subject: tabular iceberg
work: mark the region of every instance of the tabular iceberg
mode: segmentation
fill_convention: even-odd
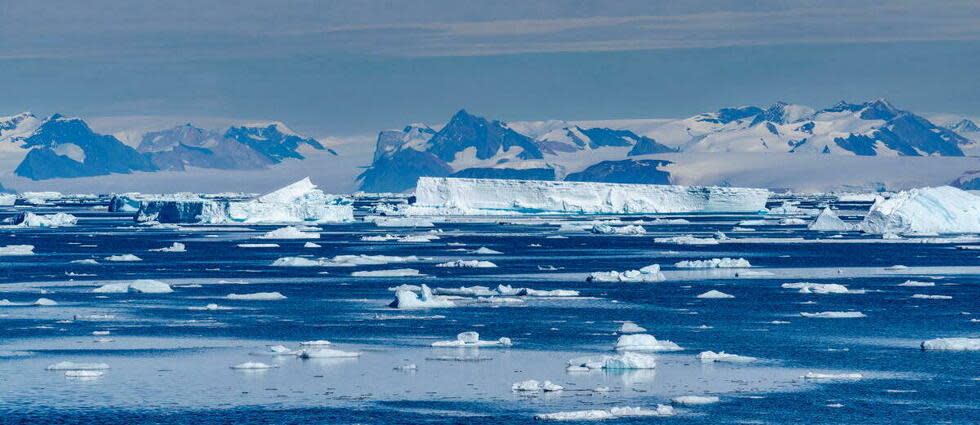
[[[223,201],[199,198],[151,200],[140,201],[137,219],[141,221],[156,221],[170,223],[199,223],[216,224],[237,223],[252,224],[275,223],[312,223],[345,222],[353,221],[353,208],[349,200],[343,197],[325,194],[314,185],[308,177],[285,187],[250,200],[240,201],[233,200]]]
[[[959,189],[947,186],[922,188],[899,192],[887,200],[881,199],[876,200],[869,213],[859,225],[860,230],[866,233],[878,234],[893,233],[918,233],[922,234],[945,233],[980,233],[980,197]]]
[[[404,211],[411,215],[477,215],[531,213],[633,214],[650,213],[733,212],[754,212],[763,210],[771,192],[765,189],[716,187],[692,187],[665,185],[627,184],[583,182],[452,178],[420,177],[416,189],[416,202]]]

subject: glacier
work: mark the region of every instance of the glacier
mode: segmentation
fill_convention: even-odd
[[[175,199],[153,199],[141,201],[137,214],[137,221],[157,221],[163,223],[187,223],[220,224],[238,223],[245,224],[353,222],[353,208],[349,199],[341,196],[325,194],[307,177],[270,193],[248,200],[214,200],[191,196]],[[121,200],[117,202],[123,210],[129,208],[129,201]]]
[[[957,233],[980,233],[980,197],[959,189],[947,186],[912,189],[900,192],[887,199],[877,199],[864,219],[858,226],[861,231],[872,234],[901,233],[922,234]]]
[[[713,212],[755,212],[763,210],[771,192],[766,189],[719,187],[687,187],[683,186],[554,181],[419,177],[415,193],[416,202],[404,209],[407,215],[480,215],[534,213],[624,214]]]

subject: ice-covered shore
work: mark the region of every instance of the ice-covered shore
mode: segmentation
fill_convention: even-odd
[[[339,196],[326,194],[310,181],[308,177],[270,193],[245,201],[223,201],[194,197],[141,200],[136,218],[141,221],[156,221],[164,223],[198,223],[215,224],[238,223],[252,224],[273,223],[320,223],[353,221],[353,208],[349,199]]]
[[[453,178],[420,177],[416,187],[416,203],[406,208],[404,212],[410,215],[474,215],[540,213],[627,214],[650,213],[733,212],[754,212],[763,210],[771,192],[766,189],[720,187],[688,187],[682,186],[580,182]]]

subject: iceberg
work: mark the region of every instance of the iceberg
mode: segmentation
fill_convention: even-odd
[[[388,306],[398,309],[416,309],[435,308],[454,307],[455,305],[452,301],[444,297],[433,294],[431,288],[424,284],[419,287],[418,294],[410,289],[397,289],[395,295],[396,299]]]
[[[824,284],[805,282],[796,282],[794,283],[785,283],[781,285],[781,288],[788,289],[798,289],[799,293],[808,294],[862,294],[866,292],[865,290],[852,290],[841,284]]]
[[[432,343],[431,346],[436,347],[475,347],[498,346],[508,347],[514,345],[513,344],[510,338],[502,337],[495,341],[484,341],[479,339],[480,337],[479,333],[471,331],[458,333],[456,340],[442,341],[437,341]]]
[[[565,388],[546,380],[542,384],[535,380],[528,380],[512,384],[512,391],[517,392],[554,392],[561,391]]]
[[[456,260],[453,261],[437,264],[436,267],[459,268],[494,268],[498,266],[494,263],[489,261],[475,260]]]
[[[420,273],[418,269],[414,269],[405,268],[403,269],[378,270],[372,271],[356,271],[351,273],[351,276],[356,277],[421,277],[426,275]]]
[[[696,298],[703,299],[721,299],[734,298],[734,296],[720,291],[715,290],[711,290],[696,296]]]
[[[917,299],[921,299],[944,300],[948,300],[954,298],[951,296],[944,295],[922,294],[913,294],[910,298]]]
[[[589,282],[658,282],[663,281],[667,278],[661,273],[658,263],[644,267],[639,270],[630,270],[623,272],[614,271],[604,272],[591,272],[585,280]]]
[[[722,352],[705,351],[698,354],[697,357],[702,363],[727,362],[732,363],[744,363],[756,361],[755,357],[743,356]]]
[[[63,213],[58,213],[47,215],[42,215],[29,212],[24,212],[15,217],[8,219],[12,224],[23,227],[55,227],[74,226],[77,222],[77,218],[71,214]]]
[[[599,224],[595,224],[589,231],[596,234],[613,234],[636,235],[641,235],[646,234],[646,229],[639,225],[629,225],[616,227],[601,223]]]
[[[718,187],[687,187],[681,186],[557,181],[420,177],[416,186],[416,203],[407,207],[406,213],[410,215],[475,215],[532,213],[625,214],[712,212],[757,212],[763,210],[771,192],[765,189]]]
[[[129,283],[116,283],[103,285],[92,290],[93,293],[126,293],[130,292],[139,293],[170,293],[174,291],[169,285],[161,281],[146,279],[139,279]]]
[[[0,256],[19,256],[34,255],[34,250],[33,252],[34,246],[32,245],[8,245],[0,247]]]
[[[623,322],[618,331],[620,333],[641,333],[646,332],[646,329],[634,323],[634,322],[627,321]]]
[[[353,221],[353,207],[349,199],[338,196],[325,194],[314,185],[308,177],[269,193],[249,200],[230,200],[226,201],[191,197],[145,200],[141,201],[137,214],[139,221],[158,221],[162,223],[198,223],[217,224],[240,223],[252,224],[291,223],[316,223],[349,222]]]
[[[818,231],[847,231],[854,230],[855,226],[845,222],[838,217],[829,207],[825,207],[808,227],[809,230]]]
[[[183,243],[177,242],[173,242],[172,246],[162,248],[154,249],[150,249],[151,252],[186,252],[186,247]]]
[[[109,364],[101,363],[79,363],[68,361],[63,361],[47,366],[45,370],[53,371],[76,370],[105,370],[110,368]]]
[[[980,233],[980,197],[959,189],[947,186],[922,188],[899,192],[890,198],[876,200],[868,214],[858,226],[861,231],[872,234],[901,233],[925,234],[960,233]]]
[[[571,359],[567,362],[566,371],[572,371],[599,370],[599,369],[614,370],[651,369],[656,368],[656,358],[651,355],[632,352],[626,352],[620,355],[605,355],[594,357],[587,357]]]
[[[279,300],[286,299],[287,297],[278,292],[259,292],[257,293],[245,294],[241,294],[233,293],[229,294],[224,298],[231,300],[263,301],[270,300]]]
[[[619,336],[614,348],[618,351],[679,351],[683,349],[675,343],[668,340],[657,340],[653,335],[647,334],[629,334]]]
[[[863,378],[863,375],[859,373],[826,374],[821,373],[808,372],[802,377],[806,380],[858,380]]]
[[[307,359],[316,358],[355,358],[360,357],[361,352],[350,352],[329,348],[314,348],[310,349],[305,349],[300,351],[298,355],[301,358]]]
[[[107,261],[116,262],[138,262],[143,260],[139,257],[132,254],[120,254],[118,255],[113,255],[103,258]]]
[[[270,231],[259,237],[262,239],[320,239],[320,233],[315,233],[303,232],[300,228],[294,227],[285,227]]]
[[[631,417],[666,417],[673,416],[675,413],[671,406],[663,405],[657,405],[656,409],[649,409],[638,407],[614,407],[608,410],[601,410],[597,409],[591,410],[573,411],[539,414],[535,415],[533,419],[540,420],[571,421],[602,420]]]
[[[725,257],[727,258],[714,258],[706,260],[686,260],[675,263],[675,266],[679,268],[747,268],[752,267],[749,261],[742,258],[734,259]]]
[[[920,345],[922,350],[953,351],[980,351],[980,338],[940,338],[923,341]]]
[[[680,396],[671,399],[672,404],[683,406],[693,406],[710,404],[717,403],[721,400],[716,396]]]

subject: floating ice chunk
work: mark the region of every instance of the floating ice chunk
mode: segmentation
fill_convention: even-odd
[[[686,260],[675,263],[675,266],[679,268],[747,268],[752,267],[749,261],[748,261],[743,258],[731,259],[733,258],[714,258],[706,260]]]
[[[656,358],[651,355],[627,351],[619,355],[606,355],[591,357],[585,357],[572,359],[567,362],[566,370],[571,371],[594,370],[604,369],[613,370],[648,369],[652,369],[656,368]]]
[[[179,242],[173,242],[172,246],[162,248],[154,249],[150,249],[150,251],[159,252],[186,252],[186,248],[184,244]]]
[[[300,343],[301,346],[306,347],[318,347],[329,346],[333,344],[329,341],[325,340],[313,340],[309,341],[304,341]]]
[[[30,212],[25,212],[9,220],[15,225],[23,227],[57,227],[74,226],[77,222],[77,217],[66,213],[58,213],[47,215],[41,215]]]
[[[808,223],[807,221],[802,219],[796,218],[785,218],[778,221],[778,225],[784,226],[799,225],[807,225]]]
[[[646,332],[646,329],[630,321],[625,321],[627,322],[623,322],[618,331],[620,333],[639,333]]]
[[[121,254],[119,255],[113,255],[103,258],[107,261],[116,262],[135,262],[142,261],[141,257],[131,254]]]
[[[899,192],[888,199],[877,199],[868,214],[860,224],[860,229],[866,233],[878,234],[889,233],[980,233],[980,197],[965,191],[948,186],[922,188]]]
[[[398,366],[394,368],[393,369],[397,371],[408,372],[413,372],[417,370],[417,365],[413,363],[409,364],[407,364]]]
[[[558,412],[554,413],[538,414],[534,416],[535,419],[540,420],[571,421],[596,420],[604,420],[629,417],[666,417],[673,416],[675,413],[671,406],[663,405],[658,405],[654,410],[638,407],[614,407],[608,410],[590,410]]]
[[[161,281],[146,279],[138,279],[129,284],[129,289],[131,292],[144,293],[168,293],[173,292],[173,289],[167,284]]]
[[[492,290],[488,287],[482,286],[473,286],[469,287],[447,288],[434,288],[433,293],[441,295],[473,296],[490,296],[501,295],[496,291]],[[516,294],[504,294],[507,295],[518,295]]]
[[[224,298],[231,300],[248,300],[255,301],[278,300],[286,299],[287,297],[278,292],[259,292],[257,293],[243,294],[239,294],[233,293],[229,294]]]
[[[377,227],[435,227],[434,223],[430,219],[425,219],[409,217],[374,217],[372,220]]]
[[[716,396],[696,396],[690,395],[688,396],[682,396],[676,397],[671,399],[672,404],[683,406],[693,406],[711,404],[717,403],[721,400]]]
[[[496,264],[489,261],[475,260],[456,260],[438,264],[437,263],[436,267],[463,268],[494,268],[498,266]]]
[[[943,295],[923,294],[913,294],[911,298],[916,299],[920,299],[943,300],[949,300],[953,298],[952,296]]]
[[[657,225],[676,225],[691,224],[690,220],[684,219],[672,219],[656,218],[650,222],[650,224]]]
[[[456,305],[450,300],[441,296],[434,295],[429,287],[423,284],[419,288],[419,293],[409,290],[401,289],[396,291],[395,295],[396,299],[388,306],[399,309],[414,309],[437,308],[453,307]]]
[[[242,243],[237,245],[238,247],[243,248],[277,248],[281,246],[279,244],[269,243]]]
[[[279,267],[312,267],[323,266],[323,262],[320,260],[301,257],[282,257],[275,260],[271,265]]]
[[[318,244],[311,242],[307,242],[302,246],[305,248],[319,248],[322,246]]]
[[[800,293],[807,294],[862,294],[866,292],[865,290],[852,290],[841,284],[824,284],[805,282],[796,282],[794,283],[785,283],[781,285],[782,288],[787,289],[798,289]]]
[[[538,392],[541,390],[541,386],[539,382],[535,380],[527,380],[512,384],[512,391],[517,392]]]
[[[541,387],[543,392],[556,392],[564,390],[564,387],[553,383],[551,381],[545,380],[542,385]]]
[[[722,352],[705,351],[698,354],[697,357],[702,363],[724,362],[733,363],[744,363],[756,361],[755,357],[743,356]]]
[[[25,256],[34,254],[34,245],[7,245],[0,247],[0,256]]]
[[[404,268],[402,269],[379,270],[369,271],[356,271],[351,273],[351,276],[358,277],[415,277],[426,276],[419,273],[419,270],[415,269]]]
[[[906,270],[910,267],[903,265],[894,265],[886,267],[885,266],[885,270],[894,271],[899,271]]]
[[[935,286],[935,282],[919,281],[908,280],[896,286],[913,287],[931,287]]]
[[[321,259],[322,265],[332,267],[350,267],[362,265],[382,265],[392,263],[416,262],[420,260],[415,256],[397,256],[375,255],[338,255],[330,259],[325,261]]]
[[[623,272],[614,271],[604,272],[593,272],[585,279],[589,282],[658,282],[666,280],[665,276],[661,273],[659,265],[655,264],[644,267],[639,270],[630,270]]]
[[[579,296],[579,291],[562,289],[548,290],[537,290],[529,288],[515,288],[509,285],[500,284],[495,291],[501,295],[510,296],[522,296],[545,297],[575,297]]]
[[[39,298],[33,302],[32,305],[39,306],[53,306],[59,304],[53,300],[46,298]]]
[[[194,306],[188,307],[188,309],[193,310],[218,311],[216,310],[230,310],[233,308],[221,306],[215,303],[209,303],[202,307]]]
[[[355,358],[360,357],[361,353],[359,352],[351,352],[328,348],[312,348],[302,350],[299,354],[299,358]]]
[[[231,366],[230,369],[243,370],[262,370],[274,368],[279,367],[276,365],[270,365],[265,363],[259,362],[252,362],[250,361]]]
[[[109,364],[101,363],[79,363],[68,361],[63,361],[47,366],[46,370],[52,371],[75,370],[105,370],[110,368]]]
[[[980,350],[980,338],[939,338],[923,341],[920,346],[922,350],[953,351],[976,351]]]
[[[513,345],[513,344],[510,338],[502,337],[495,341],[484,341],[479,339],[480,336],[478,332],[469,331],[465,332],[459,333],[456,340],[444,341],[437,341],[432,343],[431,346],[436,347],[474,347],[497,346],[501,346],[508,347]]]
[[[106,284],[92,290],[93,293],[124,293],[129,292],[129,283],[114,283],[112,284]]]
[[[262,239],[319,239],[321,234],[317,233],[305,232],[296,227],[290,226],[273,230],[259,237]]]
[[[700,238],[690,235],[679,236],[660,238],[655,238],[654,242],[658,243],[669,244],[692,245],[718,245],[718,239],[712,238]]]
[[[812,223],[808,225],[808,230],[819,231],[850,231],[855,229],[854,225],[847,223],[842,220],[828,207],[825,207]]]
[[[91,379],[100,377],[104,375],[104,371],[98,370],[66,370],[64,374],[65,378]]]
[[[224,223],[312,223],[349,222],[353,221],[353,208],[349,199],[338,196],[325,194],[314,185],[307,177],[294,183],[275,191],[248,201],[234,201],[220,202],[204,200],[194,200],[186,202],[168,202],[173,207],[182,212],[179,217],[166,217],[169,222],[195,222],[219,224]],[[139,215],[147,216],[153,214],[152,203],[142,202]]]
[[[762,210],[771,193],[766,189],[756,189],[608,183],[552,181],[420,177],[416,186],[416,203],[407,209],[409,214],[460,214],[479,215],[509,213],[570,213],[615,214],[738,211],[753,212]]]
[[[811,313],[805,312],[801,312],[800,316],[808,318],[829,318],[833,319],[842,318],[863,318],[868,317],[861,312],[851,312],[829,311],[825,312]]]
[[[668,340],[657,340],[653,335],[647,334],[631,334],[627,335],[620,335],[615,345],[615,349],[619,351],[679,351],[683,349],[676,344]]]
[[[616,227],[606,224],[600,223],[595,225],[589,230],[591,233],[602,234],[612,234],[635,235],[641,235],[646,234],[646,229],[639,225],[631,225]]]
[[[498,251],[485,247],[481,247],[471,252],[474,254],[495,255],[503,254],[502,252]]]
[[[72,264],[95,265],[96,265],[100,264],[95,260],[93,259],[82,259],[78,260],[73,260],[69,262]]]
[[[804,379],[809,380],[858,380],[863,378],[863,375],[859,373],[826,374],[822,373],[807,372],[803,377]]]
[[[719,299],[734,298],[734,296],[720,291],[715,290],[711,290],[696,296],[696,298],[703,299]]]

